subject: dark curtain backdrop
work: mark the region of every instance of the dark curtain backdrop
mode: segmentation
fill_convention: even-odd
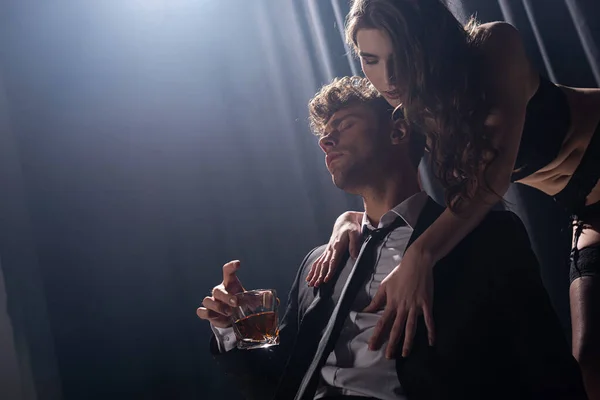
[[[0,4],[0,189],[0,258],[22,371],[33,387],[28,399],[234,399],[239,397],[216,369],[208,353],[209,327],[195,317],[195,309],[221,278],[221,265],[234,258],[242,259],[241,278],[246,286],[276,288],[284,301],[298,265],[307,251],[327,240],[335,217],[346,209],[361,209],[360,201],[334,188],[324,166],[323,156],[308,129],[306,103],[320,85],[335,77],[359,72],[340,36],[348,5],[345,0],[106,0],[98,2],[7,0]],[[476,11],[482,21],[506,19],[520,28],[533,62],[556,82],[578,86],[598,86],[600,24],[594,0],[545,0],[453,2],[461,19]],[[566,218],[552,202],[532,190],[512,188],[508,200],[526,222],[542,263],[545,282],[564,323],[568,325],[566,258],[570,233]],[[439,190],[426,180],[427,189],[439,199]]]

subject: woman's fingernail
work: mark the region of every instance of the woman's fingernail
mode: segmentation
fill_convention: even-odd
[[[236,306],[237,300],[234,298],[230,298],[230,300],[229,301],[232,306]]]

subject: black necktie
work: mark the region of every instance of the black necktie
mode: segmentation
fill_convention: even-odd
[[[353,303],[360,289],[370,275],[373,271],[376,259],[376,251],[377,247],[380,243],[389,233],[405,223],[402,218],[397,217],[391,224],[380,229],[363,231],[366,237],[365,241],[354,265],[341,292],[338,302],[331,315],[320,342],[317,350],[297,392],[294,400],[302,400],[304,395],[307,394],[307,388],[313,385],[318,377],[318,372],[333,349],[338,338],[344,323],[349,314]]]

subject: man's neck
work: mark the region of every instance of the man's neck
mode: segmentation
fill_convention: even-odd
[[[383,215],[408,198],[421,191],[418,181],[415,177],[406,178],[405,176],[393,175],[382,180],[375,185],[364,189],[361,194],[364,203],[365,211],[369,220],[373,226],[377,226]]]

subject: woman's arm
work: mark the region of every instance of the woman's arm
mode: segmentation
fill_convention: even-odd
[[[480,186],[472,200],[464,202],[463,212],[458,216],[447,209],[423,234],[412,246],[434,262],[444,257],[481,222],[484,217],[508,190],[520,143],[525,119],[527,104],[537,89],[539,78],[528,59],[518,31],[511,25],[501,22],[482,24],[479,29],[483,29],[486,37],[482,45],[485,61],[484,67],[486,71],[484,77],[489,100],[493,106],[490,114],[486,120],[485,133],[492,139],[492,143],[498,151],[497,156],[489,165],[483,177],[490,189]]]
[[[322,283],[329,281],[341,261],[348,250],[351,257],[355,259],[357,258],[360,248],[361,225],[363,217],[363,212],[347,211],[337,218],[328,244],[322,255],[314,262],[306,279],[309,286],[318,286]]]

